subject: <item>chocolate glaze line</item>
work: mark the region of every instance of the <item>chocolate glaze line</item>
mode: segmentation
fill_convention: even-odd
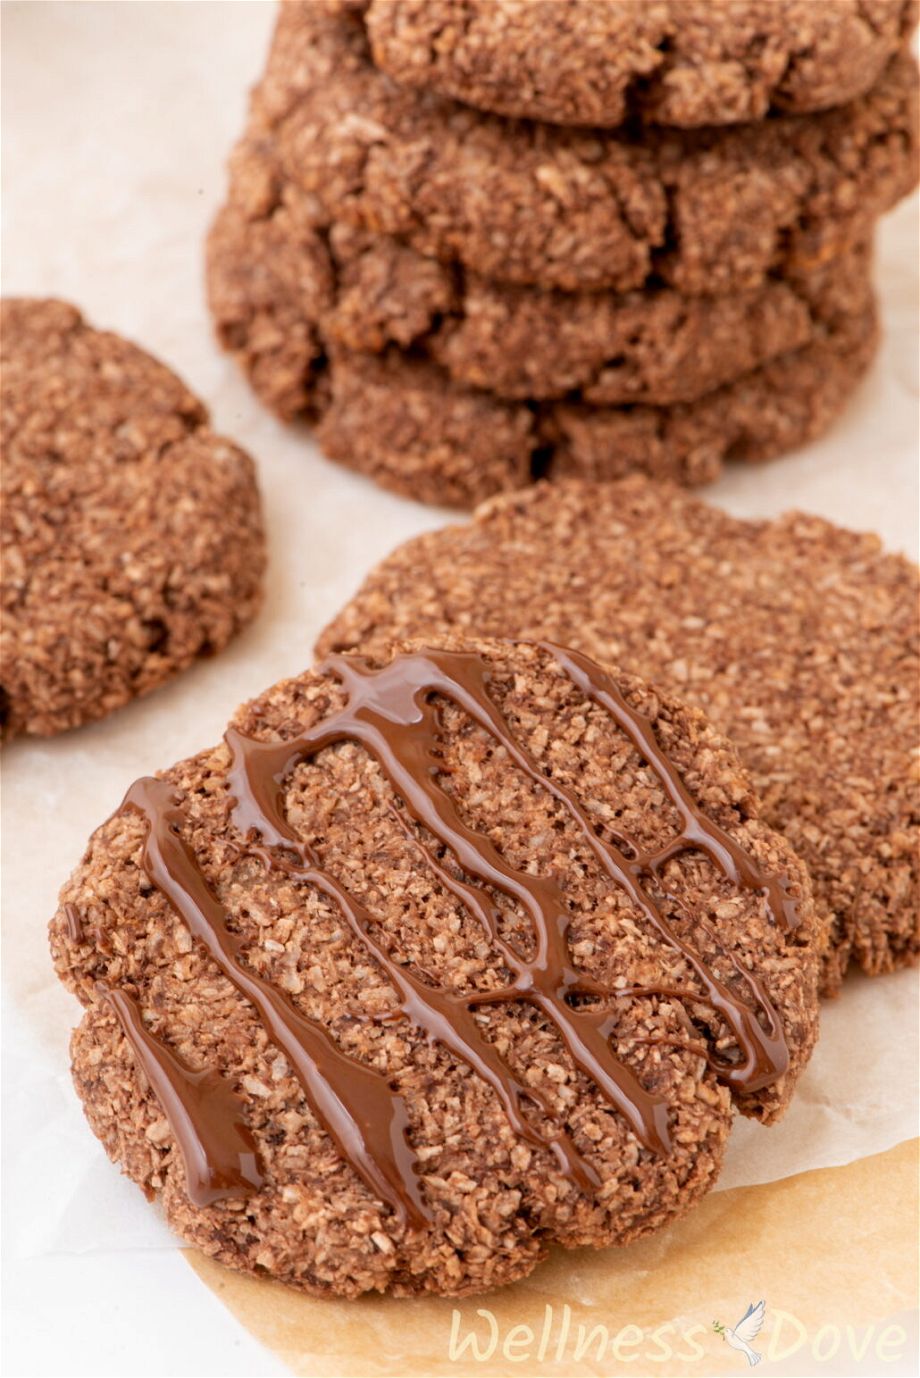
[[[488,667],[476,654],[425,649],[375,670],[363,657],[331,655],[318,669],[341,680],[349,697],[345,708],[288,743],[248,744],[236,733],[227,734],[234,760],[230,776],[237,801],[233,819],[242,830],[254,829],[272,845],[285,845],[287,830],[282,811],[283,780],[298,762],[341,740],[358,740],[377,759],[411,816],[449,848],[465,872],[517,899],[531,917],[538,947],[533,957],[517,972],[513,989],[517,998],[529,1000],[553,1020],[574,1061],[626,1118],[645,1146],[667,1152],[667,1124],[663,1106],[654,1104],[622,1064],[611,1077],[608,1043],[613,1017],[589,1008],[572,1009],[565,996],[590,993],[568,961],[567,933],[570,920],[563,892],[555,882],[512,869],[487,839],[469,830],[437,780],[438,713],[432,695],[452,700],[500,743],[523,772],[564,805],[610,878],[623,889],[665,942],[681,954],[702,984],[706,1002],[724,1018],[744,1055],[739,1063],[710,1055],[710,1064],[737,1093],[752,1093],[780,1077],[789,1064],[780,1021],[761,985],[735,958],[728,958],[752,994],[766,1026],[674,931],[644,885],[661,860],[639,856],[632,860],[597,836],[592,820],[573,794],[545,775],[527,751],[520,746],[487,689]],[[571,678],[621,725],[628,724],[630,739],[660,777],[670,797],[677,799],[685,830],[666,850],[669,856],[705,845],[705,852],[738,886],[765,893],[769,904],[777,890],[727,834],[700,811],[654,737],[651,724],[627,704],[608,674],[584,657],[547,642],[542,646]],[[782,910],[773,918],[785,927]]]
[[[234,821],[243,833],[255,832],[270,848],[299,846],[283,815],[284,780],[297,763],[346,738],[359,741],[377,758],[409,814],[450,849],[464,871],[518,899],[533,919],[537,952],[526,962],[499,939],[496,917],[486,892],[452,877],[415,838],[430,867],[475,917],[516,977],[511,987],[469,996],[470,1005],[523,998],[541,1009],[555,1024],[576,1063],[624,1115],[645,1145],[666,1152],[668,1142],[663,1107],[637,1084],[628,1069],[612,1060],[608,1044],[617,1019],[611,1012],[567,1005],[571,994],[617,994],[592,985],[568,962],[568,916],[564,896],[555,882],[510,868],[486,837],[469,830],[437,781],[438,709],[430,700],[435,693],[454,701],[498,741],[527,774],[565,804],[609,875],[622,886],[664,939],[685,957],[707,993],[684,992],[684,998],[707,1003],[724,1017],[745,1055],[740,1063],[710,1056],[711,1065],[737,1090],[749,1093],[778,1078],[789,1063],[779,1019],[761,987],[739,963],[734,964],[760,1006],[767,1028],[673,931],[641,883],[660,861],[640,856],[631,862],[597,836],[587,814],[572,794],[547,778],[517,742],[486,689],[488,668],[475,654],[428,651],[398,657],[388,666],[377,670],[360,657],[331,656],[319,669],[343,681],[349,698],[346,707],[290,742],[255,743],[231,729],[226,738],[233,757],[229,775],[234,796]],[[774,895],[767,880],[731,838],[701,813],[654,738],[650,724],[627,705],[611,679],[581,656],[571,668],[619,725],[628,724],[630,738],[662,775],[684,823],[679,851],[700,847],[739,885]],[[548,644],[544,647],[568,674],[567,651]]]
[[[184,1166],[189,1199],[201,1208],[221,1200],[248,1197],[261,1188],[264,1180],[258,1164],[256,1143],[243,1117],[243,1101],[216,1070],[191,1070],[145,1026],[137,1002],[128,994],[103,982],[96,983],[97,995],[111,1008],[173,1131]]]
[[[656,872],[672,857],[693,849],[702,851],[735,884],[749,890],[763,892],[773,921],[784,931],[792,932],[801,924],[797,900],[789,893],[787,877],[779,875],[764,876],[746,853],[724,829],[702,813],[659,745],[650,720],[630,708],[614,680],[582,653],[546,641],[537,643],[552,655],[586,697],[604,708],[630,740],[634,747],[652,768],[683,822],[681,835],[655,855],[641,854],[638,859],[641,865]]]
[[[486,836],[469,828],[437,780],[439,724],[435,693],[455,701],[513,754],[519,751],[508,727],[483,685],[489,669],[477,654],[427,651],[397,656],[388,666],[375,671],[364,658],[332,656],[318,670],[342,679],[349,697],[345,708],[288,743],[254,743],[232,730],[225,736],[234,758],[228,775],[236,802],[232,818],[242,832],[256,831],[269,845],[289,846],[290,838],[282,809],[283,780],[297,763],[342,740],[359,741],[378,761],[411,816],[450,849],[464,871],[517,900],[531,919],[537,948],[530,959],[516,958],[513,985],[475,997],[477,1002],[523,1000],[537,1007],[553,1022],[575,1064],[623,1115],[644,1146],[664,1155],[671,1149],[665,1101],[646,1092],[630,1069],[613,1055],[608,1042],[619,1017],[618,1012],[592,1007],[571,1008],[568,996],[584,993],[580,976],[569,961],[567,939],[570,916],[563,891],[555,880],[526,873],[509,865]]]
[[[301,864],[293,864],[282,854],[260,846],[251,849],[269,869],[280,869],[295,878],[311,884],[336,903],[351,931],[384,970],[399,997],[396,1009],[423,1030],[429,1039],[436,1040],[464,1061],[494,1089],[515,1132],[535,1145],[553,1150],[565,1172],[588,1192],[602,1185],[590,1164],[586,1163],[560,1125],[553,1136],[542,1135],[523,1115],[522,1101],[531,1101],[546,1113],[552,1115],[543,1095],[519,1081],[487,1040],[472,1015],[470,997],[419,980],[407,967],[394,961],[373,934],[373,920],[368,910],[327,872],[321,869],[313,851],[292,833],[286,847],[298,854]]]
[[[67,929],[68,935],[73,942],[78,943],[82,942],[84,936],[81,918],[77,909],[73,904],[68,903],[63,906],[63,912]]]
[[[373,1195],[391,1204],[399,1217],[420,1225],[428,1216],[415,1171],[415,1163],[405,1135],[410,1122],[404,1101],[380,1074],[343,1054],[326,1027],[298,1012],[286,994],[245,967],[238,957],[239,940],[227,927],[227,914],[209,887],[193,852],[178,833],[185,816],[174,803],[170,785],[149,777],[135,782],[126,795],[120,810],[140,813],[147,825],[143,856],[143,869],[207,951],[221,971],[253,1005],[271,1040],[286,1055],[316,1114],[328,1130],[343,1157],[352,1164]]]
[[[733,1090],[750,1094],[777,1079],[788,1067],[788,1053],[780,1020],[761,982],[730,953],[726,955],[740,979],[747,985],[767,1027],[758,1022],[755,1010],[738,998],[676,934],[659,907],[645,889],[646,878],[656,876],[667,859],[699,849],[737,886],[765,896],[773,922],[785,932],[798,926],[798,912],[785,878],[765,876],[729,835],[699,809],[677,771],[659,745],[650,720],[630,707],[611,676],[586,656],[550,642],[539,643],[589,699],[605,709],[651,767],[682,818],[681,834],[657,854],[628,859],[621,851],[599,838],[588,814],[570,792],[553,785],[553,791],[580,825],[587,841],[610,878],[619,883],[664,941],[680,953],[706,989],[706,1002],[721,1014],[745,1056],[740,1064],[709,1055],[709,1064]],[[672,896],[665,896],[673,906],[684,909]]]

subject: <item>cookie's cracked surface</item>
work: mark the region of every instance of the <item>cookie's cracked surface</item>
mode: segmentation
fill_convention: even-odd
[[[861,244],[826,265],[775,279],[737,298],[684,298],[667,288],[626,296],[604,293],[567,294],[498,286],[452,271],[397,242],[343,227],[316,230],[303,194],[281,180],[269,146],[242,141],[233,159],[230,200],[212,228],[208,250],[209,299],[220,339],[234,353],[262,399],[283,417],[319,421],[318,438],[329,456],[419,500],[465,506],[528,482],[534,472],[616,478],[634,470],[695,485],[715,478],[725,458],[764,460],[817,436],[833,421],[873,356],[877,337],[868,245]],[[656,406],[650,398],[661,395],[691,398]],[[517,399],[509,400],[472,383],[486,382]]]
[[[567,129],[486,115],[432,94],[399,87],[372,65],[360,17],[292,1],[282,7],[265,73],[253,96],[249,137],[275,139],[283,175],[314,199],[327,219],[402,237],[420,251],[446,261],[459,261],[489,279],[563,288],[636,288],[654,273],[685,293],[720,293],[758,286],[768,270],[782,263],[810,264],[830,257],[867,232],[876,218],[910,190],[916,180],[916,64],[908,54],[894,58],[868,95],[832,111],[810,116],[781,116],[736,129],[688,131],[646,129],[640,134]]]
[[[634,116],[677,126],[728,124],[762,118],[771,111],[813,112],[835,106],[867,93],[891,57],[906,43],[918,16],[914,0],[765,0],[730,3],[705,0],[477,0],[344,0],[344,6],[363,10],[375,61],[398,82],[434,90],[487,111],[570,124],[615,126]]]
[[[871,304],[871,243],[859,242],[825,264],[775,273],[750,290],[716,297],[689,297],[663,285],[626,293],[591,291],[572,293],[500,284],[425,256],[393,238],[340,225],[314,226],[312,200],[282,176],[270,142],[243,139],[232,157],[229,196],[209,235],[207,259],[210,304],[222,343],[250,358],[275,339],[286,339],[288,351],[379,353],[391,345],[441,363],[453,380],[511,400],[554,400],[575,393],[591,405],[670,404],[692,401],[777,356],[813,342],[837,317],[865,313]],[[321,364],[307,357],[301,393]],[[275,390],[283,400],[288,388],[283,383]]]

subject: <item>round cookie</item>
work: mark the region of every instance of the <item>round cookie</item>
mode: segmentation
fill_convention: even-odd
[[[780,357],[696,401],[668,407],[637,406],[605,407],[572,402],[536,404],[505,402],[484,391],[455,385],[439,366],[393,349],[380,356],[337,352],[324,356],[316,388],[304,399],[316,419],[317,440],[328,457],[366,474],[390,490],[427,502],[467,508],[498,492],[514,490],[542,475],[554,479],[567,473],[612,480],[636,471],[694,486],[716,479],[725,460],[757,462],[773,458],[819,435],[836,419],[874,355],[878,335],[873,308],[859,317],[841,319],[821,340]],[[243,352],[243,365],[269,405],[297,397],[287,337],[269,333],[252,336],[253,355]],[[282,368],[276,368],[275,349],[281,350]],[[304,375],[297,371],[297,386],[303,389]]]
[[[346,0],[348,7],[363,9],[375,62],[400,83],[434,90],[485,111],[568,124],[615,126],[634,116],[676,126],[725,124],[760,119],[772,111],[813,112],[841,104],[867,93],[893,55],[906,43],[918,16],[913,0],[745,0],[732,4],[697,0],[477,0],[373,0],[357,6]]]
[[[724,458],[766,459],[815,437],[832,422],[872,358],[877,340],[867,244],[859,244],[836,260],[762,285],[743,302],[765,329],[738,333],[733,354],[700,337],[719,321],[723,340],[738,310],[733,299],[680,299],[665,289],[633,296],[632,320],[659,310],[659,330],[624,339],[615,323],[631,301],[608,293],[573,296],[490,284],[426,258],[402,244],[341,226],[317,230],[304,195],[281,178],[270,141],[243,139],[233,156],[230,199],[213,225],[208,244],[208,295],[220,339],[237,357],[263,401],[285,419],[320,420],[319,439],[330,456],[420,500],[468,507],[498,491],[517,488],[534,475],[566,471],[613,478],[635,470],[702,484],[718,475]],[[651,391],[695,390],[722,374],[730,356],[739,368],[802,329],[807,314],[808,342],[689,402],[668,406],[635,405]],[[538,385],[550,390],[581,375],[587,387],[558,403],[508,402],[457,381],[438,359],[477,379],[487,373],[515,392],[538,370]],[[624,351],[611,357],[598,333],[612,327]],[[575,322],[553,342],[553,328],[571,308]],[[625,405],[592,405],[594,400],[622,395]],[[535,326],[545,313],[543,350]]]
[[[260,500],[251,458],[208,428],[206,410],[170,370],[119,336],[91,329],[74,307],[56,300],[8,299],[2,304],[3,562],[2,691],[4,736],[56,733],[103,716],[162,683],[199,657],[219,650],[257,612],[265,554]]]
[[[209,296],[220,339],[245,354],[251,337],[266,341],[291,337],[285,358],[299,347],[307,354],[306,372],[319,372],[314,359],[327,349],[377,353],[392,345],[426,355],[445,368],[453,380],[512,400],[554,399],[576,392],[591,404],[649,403],[663,405],[694,400],[777,356],[810,343],[836,314],[865,312],[870,303],[870,243],[858,243],[828,263],[767,278],[758,286],[731,296],[689,297],[663,286],[628,293],[596,292],[567,293],[493,283],[456,265],[450,268],[396,240],[337,224],[327,229],[313,226],[311,201],[296,186],[282,181],[267,146],[243,141],[232,158],[229,198],[211,230],[207,251]],[[280,410],[305,390],[289,387],[287,362],[281,363]]]
[[[572,1247],[627,1242],[680,1216],[716,1179],[734,1105],[764,1122],[782,1113],[816,1037],[818,930],[803,865],[763,822],[732,748],[699,714],[635,679],[556,646],[453,640],[438,647],[403,644],[377,658],[337,657],[240,709],[222,745],[132,786],[64,889],[50,935],[57,972],[87,1008],[72,1045],[74,1078],[91,1124],[112,1158],[153,1197],[181,1236],[224,1263],[323,1295],[379,1291],[460,1295],[525,1276],[551,1241]]]
[[[486,115],[424,92],[399,87],[372,65],[360,16],[329,13],[321,6],[289,2],[281,10],[265,74],[253,97],[249,137],[276,139],[282,174],[314,199],[324,218],[403,237],[423,254],[463,264],[490,279],[574,290],[606,287],[630,291],[655,274],[687,294],[727,293],[759,285],[766,271],[782,263],[815,263],[866,233],[873,221],[916,183],[916,66],[909,54],[896,57],[866,97],[821,115],[785,116],[728,130],[615,132],[570,130]]]
[[[841,316],[828,325],[823,334],[804,347],[781,356],[693,402],[670,407],[593,407],[577,403],[562,403],[549,408],[542,422],[543,453],[549,455],[548,474],[555,479],[568,475],[607,480],[621,478],[635,471],[694,485],[717,478],[725,462],[760,462],[780,456],[823,434],[837,419],[874,358],[878,342],[878,325],[874,303],[855,316]]]
[[[320,653],[387,641],[390,637],[478,629],[487,634],[550,636],[632,669],[701,707],[736,745],[763,802],[765,820],[784,834],[809,867],[819,911],[833,923],[823,975],[824,990],[832,994],[851,963],[874,975],[915,961],[920,947],[916,831],[920,818],[913,758],[918,717],[917,572],[905,559],[881,552],[877,537],[850,533],[816,517],[794,512],[775,521],[739,521],[675,489],[636,478],[605,486],[575,481],[540,487],[485,505],[472,522],[420,537],[392,553],[319,640]]]

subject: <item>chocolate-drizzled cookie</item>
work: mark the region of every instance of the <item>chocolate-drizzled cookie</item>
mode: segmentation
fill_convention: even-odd
[[[111,1155],[150,1195],[159,1194],[173,1228],[222,1262],[321,1294],[471,1292],[526,1275],[549,1243],[605,1245],[641,1236],[681,1214],[715,1181],[734,1105],[767,1122],[782,1112],[815,1039],[818,936],[805,868],[764,822],[732,749],[694,709],[560,645],[459,641],[400,645],[375,658],[336,656],[241,709],[220,746],[132,786],[66,886],[50,933],[57,972],[87,1008],[73,1041],[73,1074],[91,1124]]]
[[[633,116],[683,127],[757,120],[772,110],[805,112],[826,109],[864,94],[877,80],[886,62],[905,43],[916,20],[915,0],[743,0],[730,4],[699,0],[451,0],[323,0],[337,8],[363,9],[375,62],[399,82],[438,91],[484,110],[562,123],[614,126]]]
[[[1,698],[4,735],[55,733],[101,717],[154,688],[200,657],[220,650],[254,614],[260,601],[264,553],[260,500],[251,458],[207,427],[207,411],[170,370],[119,336],[90,328],[75,308],[58,300],[5,300],[2,309],[3,546]]]
[[[282,6],[265,74],[254,94],[249,137],[275,140],[283,174],[312,198],[326,219],[403,237],[421,252],[465,266],[491,279],[550,287],[631,290],[655,274],[685,293],[728,293],[760,284],[766,271],[783,263],[811,263],[831,257],[849,242],[864,237],[874,220],[912,187],[916,179],[916,66],[910,55],[896,56],[867,95],[835,110],[807,116],[781,116],[735,129],[609,131],[568,129],[487,115],[425,92],[400,87],[373,66],[361,17],[294,0]]]
[[[786,837],[809,867],[819,911],[832,928],[823,974],[824,991],[833,993],[850,963],[876,974],[914,962],[920,950],[920,880],[915,839],[920,819],[915,760],[919,676],[916,568],[881,549],[877,537],[845,531],[812,515],[793,513],[774,521],[739,521],[673,488],[636,478],[603,485],[570,481],[493,501],[470,523],[420,537],[392,553],[320,638],[321,653],[386,642],[392,637],[466,632],[555,636],[604,661],[625,665],[701,707],[736,745],[763,802],[764,818]]]

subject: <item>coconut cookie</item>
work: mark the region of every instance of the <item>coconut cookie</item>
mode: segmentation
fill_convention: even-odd
[[[804,346],[820,336],[825,322],[835,314],[865,312],[871,301],[871,244],[859,243],[830,262],[769,277],[755,287],[730,296],[692,297],[662,286],[627,293],[543,291],[534,287],[502,285],[428,258],[392,237],[373,235],[342,224],[317,229],[311,222],[312,202],[294,184],[282,182],[266,145],[244,140],[233,155],[229,201],[219,214],[208,239],[209,299],[221,341],[251,361],[266,348],[281,355],[271,396],[279,399],[282,414],[309,389],[289,386],[288,365],[299,346],[305,353],[304,375],[321,377],[325,348],[377,354],[391,345],[425,355],[443,366],[455,382],[486,389],[505,399],[554,399],[576,392],[591,404],[647,403],[666,405],[696,399],[781,354]]]
[[[782,264],[820,261],[866,233],[874,219],[913,187],[916,179],[916,67],[910,55],[895,57],[867,96],[821,115],[785,116],[728,130],[612,132],[570,130],[489,116],[432,94],[399,87],[372,64],[360,14],[328,12],[321,4],[283,4],[265,74],[254,95],[249,136],[276,140],[282,175],[312,197],[324,218],[402,237],[422,253],[469,268],[491,279],[552,287],[631,290],[656,274],[684,293],[727,293],[759,285],[767,270]]]
[[[362,7],[375,62],[400,83],[431,89],[486,111],[569,124],[616,126],[633,116],[678,126],[725,124],[760,119],[771,111],[819,112],[866,94],[917,23],[913,0],[744,0],[740,3],[715,3],[710,0],[661,0],[638,4],[633,0],[371,0]]]
[[[441,367],[394,350],[380,356],[334,352],[322,374],[316,435],[325,455],[375,479],[387,488],[425,502],[468,507],[498,492],[516,489],[544,474],[551,479],[570,474],[613,480],[635,471],[696,486],[717,478],[725,460],[757,462],[773,458],[821,434],[839,415],[874,355],[878,336],[873,308],[858,317],[840,319],[819,341],[780,357],[696,401],[669,407],[637,406],[607,407],[571,402],[538,404],[504,402],[487,392],[455,385]],[[257,382],[272,384],[273,372],[257,368],[251,374]]]
[[[302,192],[281,181],[269,147],[243,140],[232,160],[231,198],[218,216],[208,242],[208,293],[220,341],[235,354],[262,400],[284,418],[319,421],[318,438],[329,456],[419,500],[463,506],[526,483],[535,474],[570,471],[594,477],[618,477],[635,470],[697,484],[716,477],[725,458],[767,459],[820,434],[838,414],[873,356],[877,335],[871,287],[869,244],[859,244],[836,260],[771,281],[737,298],[686,298],[666,288],[631,294],[568,294],[502,286],[452,271],[396,241],[339,226],[316,230]],[[693,400],[660,406],[645,404],[651,395]],[[510,401],[474,383],[512,394]],[[567,391],[556,403],[539,396]]]
[[[593,407],[576,403],[561,403],[545,411],[543,433],[550,477],[570,475],[598,479],[616,479],[636,471],[693,485],[716,478],[726,461],[760,462],[784,454],[823,434],[842,412],[875,355],[879,336],[875,306],[870,304],[860,315],[836,317],[811,344],[778,357],[696,401],[671,407]]]
[[[555,645],[450,640],[438,646],[404,643],[376,658],[336,656],[241,709],[220,746],[132,786],[67,885],[51,933],[56,969],[87,1009],[72,1044],[74,1077],[91,1125],[113,1159],[163,1207],[180,1236],[227,1264],[322,1295],[379,1291],[460,1295],[527,1275],[549,1243],[600,1246],[634,1239],[681,1215],[716,1179],[734,1105],[767,1122],[783,1111],[816,1036],[817,929],[805,871],[787,843],[764,824],[733,750],[697,712],[638,680]]]
[[[810,869],[818,908],[833,925],[823,976],[824,990],[834,992],[849,964],[877,974],[913,962],[920,949],[916,829],[920,819],[914,755],[918,717],[917,572],[906,560],[883,552],[876,537],[851,533],[799,512],[771,521],[739,521],[672,488],[635,478],[607,485],[574,482],[533,489],[485,506],[471,523],[421,537],[393,552],[319,640],[322,653],[403,637],[478,628],[492,634],[551,636],[579,647],[595,657],[627,666],[702,708],[735,743],[761,797],[766,821],[783,833]]]
[[[206,410],[171,371],[132,344],[111,333],[93,330],[74,307],[56,300],[9,299],[2,305],[3,563],[2,690],[4,735],[49,735],[101,717],[162,683],[200,657],[221,649],[258,609],[264,564],[264,542],[259,495],[251,458],[208,428]]]

